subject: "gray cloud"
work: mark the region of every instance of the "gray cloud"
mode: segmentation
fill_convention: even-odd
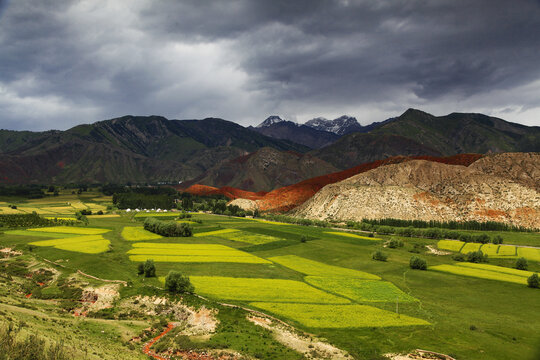
[[[454,111],[484,112],[531,125],[540,123],[540,66],[536,56],[540,45],[540,2],[524,0],[514,4],[504,0],[382,1],[251,1],[247,0],[130,2],[129,8],[124,1],[4,1],[0,1],[0,127],[34,129],[61,128],[127,114],[158,114],[173,118],[223,117],[246,125],[259,122],[269,114],[278,113],[303,121],[318,115],[330,117],[346,113],[356,116],[365,123],[396,115],[409,107],[418,107],[439,114]]]

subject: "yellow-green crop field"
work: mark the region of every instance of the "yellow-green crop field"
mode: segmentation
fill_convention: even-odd
[[[47,219],[54,220],[56,219],[57,220],[76,221],[79,221],[75,218],[71,217],[49,216],[44,217]]]
[[[264,259],[242,251],[222,245],[214,244],[181,244],[159,243],[135,243],[132,250],[128,251],[129,257],[131,261],[145,261],[148,259],[152,259],[157,262],[196,262],[205,263],[214,262],[237,263],[266,264],[271,262]]]
[[[195,237],[216,236],[234,232],[237,232],[241,230],[235,229],[223,229],[221,230],[217,230],[199,233],[193,234],[194,238]]]
[[[215,298],[227,300],[248,301],[296,302],[303,303],[323,303],[340,304],[349,303],[349,300],[332,295],[312,287],[303,282],[291,280],[275,279],[249,278],[239,278],[211,276],[191,276],[190,279],[198,293]]]
[[[454,264],[460,266],[477,269],[481,269],[486,270],[514,275],[525,277],[532,276],[533,272],[500,266],[491,265],[487,264],[481,264],[464,262]]]
[[[466,243],[461,250],[462,253],[466,254],[470,252],[474,252],[479,250],[482,244],[478,243]]]
[[[0,207],[0,213],[3,214],[18,214],[25,213],[17,209],[13,209],[9,207]]]
[[[416,299],[408,295],[391,283],[386,281],[372,280],[362,280],[357,278],[343,277],[307,276],[305,279],[306,282],[318,288],[349,298],[358,302],[396,302],[397,299],[400,302],[414,302]]]
[[[130,241],[155,240],[163,237],[159,235],[146,230],[142,227],[138,227],[128,226],[129,227],[124,227],[121,234],[124,239]]]
[[[537,261],[540,262],[540,249],[531,248],[523,247],[518,247],[517,250],[518,257],[523,257],[529,260]]]
[[[376,275],[365,272],[352,269],[329,265],[294,255],[285,255],[283,256],[271,257],[269,260],[291,269],[307,275],[324,276],[345,276],[363,279],[377,280],[381,278]]]
[[[280,222],[272,221],[268,220],[256,219],[252,219],[258,222],[267,224],[276,225],[291,225],[291,224]]]
[[[455,265],[441,264],[443,265],[438,265],[429,267],[430,270],[432,270],[459,275],[477,278],[493,280],[502,281],[520,284],[525,285],[527,284],[527,279],[526,277],[499,272],[482,269],[478,269]]]
[[[4,232],[7,234],[12,235],[26,236],[35,237],[60,238],[65,238],[72,237],[75,235],[71,234],[62,233],[42,232],[35,231],[21,230],[12,230]]]
[[[48,232],[65,233],[70,234],[91,235],[101,234],[111,231],[108,229],[97,228],[81,227],[59,226],[54,226],[52,227],[34,228],[28,229],[29,231],[44,232]]]
[[[252,233],[246,232],[228,232],[230,233],[220,234],[219,237],[225,238],[229,240],[243,242],[256,245],[268,243],[281,240],[281,239],[272,236]]]
[[[511,245],[500,245],[498,253],[498,255],[505,256],[515,256],[516,254],[516,247]]]
[[[498,252],[499,248],[499,245],[497,244],[483,244],[480,249],[483,253],[488,255],[489,256],[496,256]]]
[[[451,240],[441,240],[437,243],[437,247],[442,250],[446,250],[458,252],[462,249],[465,243],[466,242],[461,241]]]
[[[78,236],[66,238],[47,240],[32,242],[29,244],[37,246],[52,246],[58,249],[70,251],[79,252],[90,254],[96,254],[104,252],[109,249],[110,241],[105,239],[100,235],[90,235],[86,236]]]
[[[346,237],[357,238],[367,240],[382,240],[381,238],[371,237],[358,235],[356,234],[344,232],[325,232],[323,233],[334,235],[344,236]]]
[[[92,218],[90,219],[96,218],[94,219],[105,218],[118,218],[121,216],[117,214],[104,214],[102,215],[88,215],[87,218]]]
[[[424,320],[388,311],[365,305],[334,305],[312,304],[302,304],[267,302],[254,302],[249,304],[260,309],[266,311],[295,320],[305,326],[312,328],[352,328],[375,327],[411,326],[416,325],[430,325],[430,323]]]

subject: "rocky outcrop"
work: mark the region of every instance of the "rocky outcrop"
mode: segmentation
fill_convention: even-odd
[[[325,220],[360,220],[364,218],[391,218],[446,221],[455,220],[498,221],[520,226],[540,228],[540,194],[537,189],[539,180],[538,173],[534,168],[538,163],[533,164],[537,154],[501,154],[501,158],[509,161],[511,165],[492,165],[496,159],[490,159],[475,166],[450,165],[422,160],[413,160],[397,164],[386,165],[349,178],[343,181],[325,186],[305,203],[293,211],[295,216]]]

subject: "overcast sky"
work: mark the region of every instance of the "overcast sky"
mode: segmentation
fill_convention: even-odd
[[[540,125],[540,0],[395,0],[349,1],[283,0],[172,1],[114,0],[101,1],[91,0],[0,0],[0,128],[33,130],[60,129],[124,115],[161,115],[173,119],[220,117],[245,125],[256,124],[273,114],[301,122],[320,116],[334,118],[345,113],[365,124],[399,115],[411,106],[440,116],[453,112],[480,112],[529,125]]]

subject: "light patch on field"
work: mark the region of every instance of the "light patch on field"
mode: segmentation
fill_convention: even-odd
[[[351,299],[360,302],[396,302],[397,299],[400,302],[414,302],[416,299],[406,294],[390,282],[374,280],[362,280],[357,278],[343,277],[307,276],[305,279],[306,282],[316,287]]]
[[[191,276],[190,279],[195,288],[197,293],[221,299],[243,301],[262,301],[285,302],[316,303],[329,303],[338,304],[349,303],[349,300],[332,295],[312,287],[303,282],[291,280],[255,278],[243,278],[200,276]]]
[[[9,207],[7,207],[3,206],[5,207],[0,207],[0,212],[3,214],[19,214],[24,213],[24,212],[17,209],[13,209]]]
[[[268,243],[282,240],[282,239],[267,235],[258,234],[246,232],[235,232],[231,233],[225,233],[218,236],[229,240],[243,242],[256,245]]]
[[[466,242],[454,240],[441,240],[437,243],[437,247],[442,250],[447,250],[451,251],[458,252],[462,249],[465,243]]]
[[[157,262],[198,262],[202,263],[215,262],[239,263],[265,264],[270,262],[265,259],[256,256],[227,246],[215,244],[185,244],[163,243],[135,243],[132,250],[128,251],[129,257],[131,261],[144,261],[147,259],[152,259]]]
[[[159,235],[146,230],[142,227],[135,227],[127,226],[129,227],[124,227],[121,234],[124,239],[130,241],[155,240],[163,237]]]
[[[377,238],[373,237],[363,236],[351,233],[341,232],[325,232],[323,233],[334,235],[349,237],[353,238],[357,238],[367,240],[382,240],[381,238]]]
[[[429,269],[441,272],[483,279],[502,281],[515,283],[520,284],[527,284],[527,280],[525,277],[482,269],[478,269],[461,266],[443,264],[429,267]]]
[[[195,234],[192,235],[195,237],[215,236],[216,236],[234,232],[237,232],[241,230],[235,229],[222,229],[220,230],[216,230],[207,232],[203,232]]]
[[[81,227],[59,226],[54,226],[52,227],[34,228],[28,229],[29,231],[44,232],[51,232],[64,233],[73,234],[90,235],[101,234],[112,231],[108,229],[94,228]]]
[[[53,246],[58,249],[91,254],[103,253],[109,249],[110,241],[105,239],[100,235],[89,235],[87,236],[78,236],[67,238],[47,240],[32,242],[31,245],[40,246]]]
[[[324,276],[344,276],[355,277],[361,279],[377,280],[381,278],[376,275],[352,269],[335,266],[304,258],[294,255],[287,255],[283,256],[271,257],[269,260],[291,269],[307,275]]]
[[[187,220],[178,220],[175,222],[180,223],[194,224],[198,224],[198,223],[193,221]]]
[[[86,217],[91,218],[98,218],[96,219],[103,218],[117,218],[121,216],[117,214],[104,214],[102,215],[89,215]]]
[[[50,216],[46,216],[45,219],[56,220],[54,219],[58,220],[73,221],[79,221],[75,218],[71,217],[59,217],[61,216],[56,217]]]
[[[261,223],[276,225],[293,225],[291,224],[280,222],[272,221],[259,219],[251,219]]]
[[[250,305],[277,315],[291,319],[298,322],[307,327],[314,328],[348,328],[381,327],[407,326],[418,325],[431,325],[427,321],[401,314],[397,314],[392,312],[365,305],[326,305],[304,304],[281,303],[271,302],[252,302]]]

